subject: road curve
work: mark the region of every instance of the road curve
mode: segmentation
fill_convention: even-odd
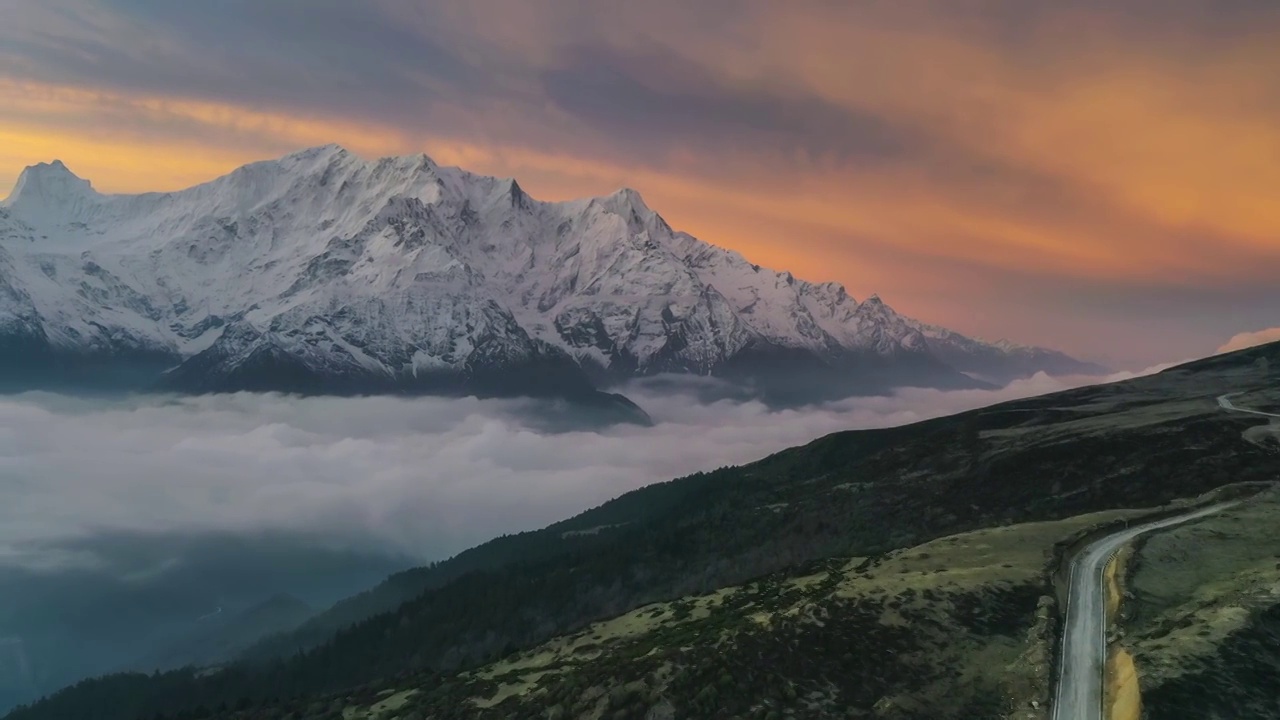
[[[1221,511],[1239,503],[1229,502],[1207,507],[1189,513],[1129,527],[1091,543],[1072,560],[1069,570],[1069,582],[1058,683],[1052,710],[1052,720],[1099,720],[1104,717],[1103,704],[1103,680],[1107,647],[1106,638],[1107,625],[1104,571],[1112,556],[1124,545],[1145,533],[1189,522]]]
[[[1222,409],[1233,412],[1237,412],[1273,418],[1280,418],[1280,414],[1271,413],[1243,408],[1234,405],[1230,399],[1231,396],[1238,393],[1233,393],[1220,396],[1216,400]]]

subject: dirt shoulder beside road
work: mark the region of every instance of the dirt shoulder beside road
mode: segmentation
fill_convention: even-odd
[[[1142,700],[1149,718],[1173,719],[1213,717],[1215,713],[1243,720],[1277,717],[1280,704],[1274,693],[1274,678],[1280,676],[1280,532],[1280,490],[1271,489],[1242,505],[1197,523],[1155,534],[1140,540],[1125,574],[1127,596],[1120,613],[1119,630],[1136,665]]]
[[[1120,550],[1109,564],[1105,574],[1107,598],[1107,616],[1113,620],[1108,630],[1112,643],[1108,651],[1105,694],[1105,717],[1109,720],[1139,720],[1141,716],[1141,695],[1138,675],[1132,654],[1126,649],[1118,632],[1118,624],[1114,620],[1119,617],[1125,597],[1124,582],[1133,554],[1132,546]]]

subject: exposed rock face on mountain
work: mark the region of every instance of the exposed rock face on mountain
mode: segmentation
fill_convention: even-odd
[[[902,385],[973,387],[976,377],[998,382],[1039,371],[1078,372],[1094,368],[1049,351],[983,343],[900,316],[875,297],[859,303],[835,283],[813,284],[750,263],[739,255],[673,230],[631,189],[589,200],[549,203],[532,200],[514,180],[491,178],[436,164],[424,155],[365,161],[334,145],[243,167],[217,180],[184,191],[126,196],[100,194],[59,162],[28,167],[0,211],[0,370],[11,384],[152,384],[185,391],[274,390],[320,393],[381,392],[555,396],[608,406],[626,402],[595,389],[627,378],[673,372],[726,377],[784,401],[826,398]]]

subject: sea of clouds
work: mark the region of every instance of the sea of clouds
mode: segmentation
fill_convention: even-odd
[[[738,397],[705,379],[678,378],[633,385],[622,390],[651,414],[653,425],[571,430],[573,411],[543,402],[465,398],[328,398],[249,393],[192,397],[146,395],[109,398],[33,393],[0,397],[0,711],[86,676],[146,666],[146,658],[198,629],[208,617],[232,616],[278,593],[289,593],[319,609],[372,586],[392,572],[448,556],[498,535],[543,527],[650,483],[756,459],[836,431],[899,425],[1005,401],[1134,375],[1099,378],[1029,378],[999,390],[942,391],[918,389],[795,409],[778,409]]]
[[[780,410],[750,400],[707,401],[690,385],[632,386],[625,392],[649,412],[655,425],[554,432],[538,421],[540,407],[530,401],[429,398],[305,398],[275,394],[239,394],[196,397],[152,396],[106,399],[35,393],[0,398],[0,566],[52,571],[95,564],[95,536],[170,537],[204,534],[307,537],[331,546],[392,554],[418,561],[441,559],[497,535],[545,526],[641,486],[699,471],[748,462],[835,431],[898,425],[1018,398],[1135,375],[1126,374],[1103,378],[1055,378],[1039,375],[998,390],[943,391],[905,388],[890,396],[858,398],[818,406]]]

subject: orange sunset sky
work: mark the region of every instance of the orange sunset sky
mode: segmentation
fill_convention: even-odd
[[[337,142],[367,157],[425,151],[440,162],[518,179],[535,198],[561,199],[633,187],[674,226],[806,279],[842,281],[859,298],[875,292],[900,311],[976,335],[1052,346],[1120,368],[1184,359],[1211,352],[1236,333],[1280,326],[1280,3],[1273,0],[866,0],[647,0],[641,3],[606,0],[226,0],[218,3],[139,0],[0,0],[0,196],[26,165],[57,158],[105,192],[178,189],[301,147]]]

